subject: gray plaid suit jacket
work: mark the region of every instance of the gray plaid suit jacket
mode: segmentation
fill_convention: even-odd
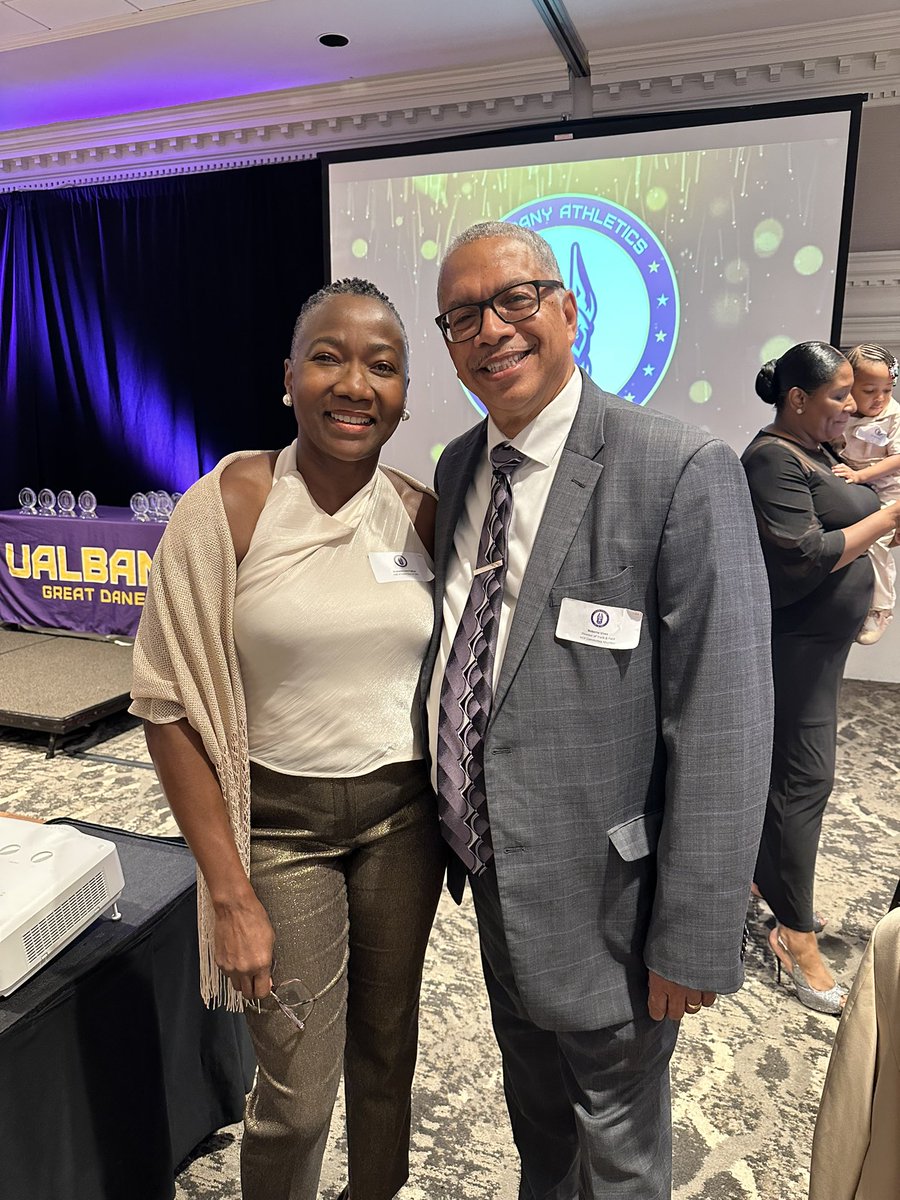
[[[730,448],[698,429],[603,393],[585,375],[581,403],[566,443],[521,587],[486,735],[485,780],[504,926],[518,991],[533,1022],[553,1030],[590,1030],[622,1022],[647,1009],[647,968],[686,986],[719,992],[737,991],[742,981],[741,935],[765,805],[771,754],[772,709],[768,587],[744,472]],[[456,524],[486,437],[486,421],[450,443],[436,471],[435,630],[421,678],[423,703],[438,648],[444,583]],[[554,635],[563,597],[640,610],[644,616],[640,642],[634,650],[611,650],[563,641]],[[459,901],[465,871],[453,855],[447,883]]]

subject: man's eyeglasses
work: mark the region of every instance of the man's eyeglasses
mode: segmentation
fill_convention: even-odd
[[[541,307],[541,288],[561,288],[565,285],[559,280],[534,280],[513,285],[484,300],[451,308],[435,318],[436,324],[448,342],[454,344],[473,339],[481,330],[485,309],[489,307],[505,323],[516,323],[535,315]]]

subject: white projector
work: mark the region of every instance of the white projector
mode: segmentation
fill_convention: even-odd
[[[59,824],[46,825],[0,816],[0,996],[8,996],[104,912],[118,919],[116,904],[125,883],[114,842],[85,834],[70,826]]]

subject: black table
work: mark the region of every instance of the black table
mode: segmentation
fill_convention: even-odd
[[[194,861],[180,839],[158,839],[74,821],[65,823],[116,842],[126,884],[119,905],[122,921],[99,920],[14,994],[0,1001],[0,1144],[3,1148],[0,1200],[172,1200],[175,1168],[210,1132],[241,1119],[255,1064],[242,1016],[205,1008],[199,996]]]

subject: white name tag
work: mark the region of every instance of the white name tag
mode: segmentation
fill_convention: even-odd
[[[886,431],[880,426],[876,424],[874,425],[864,426],[857,428],[854,432],[854,436],[867,443],[878,447],[882,447],[886,445],[889,439]]]
[[[610,649],[630,649],[636,647],[639,641],[643,614],[638,611],[582,601],[570,598],[562,598],[555,636],[565,640]]]
[[[427,582],[435,578],[424,555],[415,553],[371,552],[368,556],[374,577],[378,583],[389,583],[413,580]]]

